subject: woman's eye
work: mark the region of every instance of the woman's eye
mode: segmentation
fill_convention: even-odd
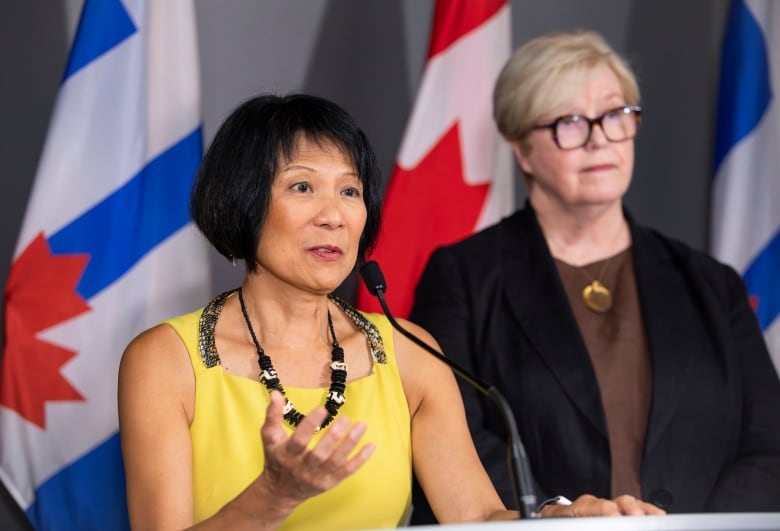
[[[358,188],[354,187],[348,187],[343,191],[344,195],[346,195],[350,197],[360,197],[360,191]]]
[[[559,124],[564,126],[568,126],[574,124],[576,124],[581,121],[583,117],[579,115],[570,115],[568,116],[564,116],[559,119]]]
[[[299,192],[306,192],[311,190],[311,188],[309,184],[305,182],[298,182],[300,183],[296,183],[290,188],[292,189]]]

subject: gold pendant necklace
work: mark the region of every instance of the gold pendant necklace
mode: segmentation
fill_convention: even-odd
[[[609,289],[601,283],[600,279],[603,279],[608,266],[614,256],[606,260],[596,278],[592,278],[583,266],[578,268],[591,282],[582,289],[582,299],[586,307],[595,312],[600,313],[606,313],[611,309],[613,301],[612,295]]]
[[[612,306],[612,297],[611,292],[596,279],[583,289],[582,294],[582,298],[585,305],[590,309],[598,313],[606,313]]]
[[[612,294],[608,288],[601,283],[600,279],[603,279],[608,266],[616,254],[606,259],[598,275],[594,278],[586,271],[584,267],[579,267],[579,269],[591,282],[582,289],[582,299],[586,307],[597,313],[606,313],[612,308],[613,302]],[[623,229],[623,224],[621,223],[616,234],[613,239],[613,243],[617,241]]]
[[[588,309],[597,313],[606,313],[613,307],[613,297],[611,291],[601,283],[608,266],[612,260],[617,255],[613,255],[605,260],[598,275],[594,278],[583,266],[574,266],[587,278],[589,282],[583,289],[581,293],[582,301]],[[613,248],[624,228],[624,222],[619,225],[618,230],[612,240],[613,244],[609,247]]]

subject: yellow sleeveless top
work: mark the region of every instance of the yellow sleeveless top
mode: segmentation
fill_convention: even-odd
[[[390,323],[385,316],[360,312],[333,298],[365,333],[374,358],[373,374],[348,383],[344,395],[346,399],[338,414],[367,423],[367,430],[361,441],[375,443],[376,451],[359,470],[331,490],[309,499],[296,508],[280,529],[340,530],[397,527],[403,524],[410,507],[412,471],[409,410],[396,362]],[[209,518],[247,487],[264,469],[264,457],[260,433],[269,401],[269,394],[263,383],[227,373],[221,368],[213,339],[214,325],[229,292],[214,299],[206,308],[168,320],[186,345],[195,375],[195,398],[194,417],[190,427],[192,448],[194,523]],[[289,398],[304,413],[324,404],[327,388],[284,388]],[[293,428],[282,422],[289,435]]]

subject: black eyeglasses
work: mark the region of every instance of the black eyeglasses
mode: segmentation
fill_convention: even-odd
[[[619,142],[634,138],[639,130],[642,110],[640,106],[624,105],[607,111],[600,116],[593,118],[578,114],[567,115],[559,117],[549,124],[536,125],[531,129],[551,129],[555,144],[562,150],[573,150],[584,146],[589,142],[595,123],[600,126],[606,138],[612,142]]]

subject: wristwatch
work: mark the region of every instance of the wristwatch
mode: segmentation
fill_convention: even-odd
[[[561,505],[565,506],[572,505],[573,502],[566,497],[560,495],[545,500],[540,504],[536,512],[540,513],[543,508],[548,505]]]

